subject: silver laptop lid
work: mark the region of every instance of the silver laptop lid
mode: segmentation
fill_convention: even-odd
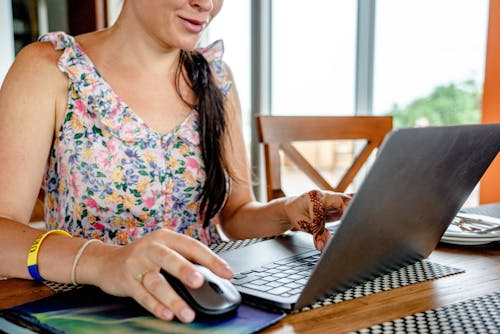
[[[300,308],[335,292],[344,290],[357,283],[417,261],[428,256],[436,246],[444,232],[500,149],[500,124],[472,125],[398,129],[388,135],[379,151],[377,158],[342,219],[342,223],[325,249],[295,307]]]

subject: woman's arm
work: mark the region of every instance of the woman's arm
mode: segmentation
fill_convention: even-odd
[[[58,54],[46,43],[34,43],[23,49],[16,58],[3,83],[0,93],[0,155],[2,159],[2,167],[0,171],[0,215],[25,223],[28,222],[41,185],[42,179],[50,149],[54,131],[57,98],[62,95],[67,95],[67,80],[55,65],[57,61]]]
[[[54,132],[56,106],[59,96],[66,94],[67,80],[55,65],[59,54],[48,43],[34,43],[23,49],[16,58],[3,83],[0,93],[0,155],[2,162],[0,173],[0,216],[5,218],[0,220],[0,258],[0,275],[30,278],[25,265],[29,248],[40,232],[27,226],[36,199],[40,188]],[[60,281],[68,281],[69,274],[60,275],[66,265],[71,262],[71,256],[79,245],[73,241],[74,247],[69,249],[66,257],[63,250],[53,272]],[[47,239],[46,246],[55,240],[59,242],[60,236],[52,236]],[[45,261],[42,255],[41,260]]]
[[[249,162],[243,136],[241,108],[238,94],[230,68],[226,64],[226,70],[228,75],[228,79],[233,82],[225,103],[227,129],[224,139],[225,158],[232,178],[232,183],[231,192],[225,205],[220,215],[222,228],[227,236],[232,239],[242,239],[260,236],[268,236],[277,235],[288,228],[283,229],[278,222],[270,222],[268,217],[284,217],[283,200],[277,200],[270,204],[265,204],[257,202],[253,193]]]

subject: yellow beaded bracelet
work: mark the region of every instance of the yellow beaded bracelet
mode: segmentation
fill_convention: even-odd
[[[37,258],[40,246],[46,237],[51,234],[66,235],[64,236],[72,237],[68,232],[61,230],[51,230],[39,236],[33,243],[29,251],[27,263],[28,272],[34,280],[45,280],[41,276],[38,270]]]

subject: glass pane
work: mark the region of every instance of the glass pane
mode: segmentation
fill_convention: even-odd
[[[357,1],[310,0],[306,2],[297,0],[273,0],[272,15],[272,115],[354,115],[354,108]],[[294,143],[294,145],[320,173],[328,182],[335,184],[345,172],[345,164],[351,162],[353,153],[352,142],[343,143],[323,142]],[[287,158],[282,158],[282,187],[287,195],[296,195],[318,187]]]
[[[377,0],[376,16],[374,99],[374,114],[393,114],[395,127],[474,123],[480,122],[480,109],[484,76],[489,0],[413,0]],[[464,206],[478,205],[478,191],[477,186]]]
[[[357,1],[307,0],[273,0],[272,15],[272,46],[272,114],[279,115],[354,115],[354,95],[356,28]]]
[[[236,1],[226,1],[218,15],[210,25],[203,39],[203,44],[207,44],[219,39],[223,39],[225,51],[223,59],[230,67],[234,77],[234,82],[238,90],[241,104],[245,141],[249,146],[251,133],[250,114],[250,47],[251,43],[250,32],[250,0],[240,0]]]
[[[374,100],[374,114],[393,114],[395,118],[394,127],[471,123],[478,123],[480,119],[480,108],[483,82],[488,15],[488,0],[413,0],[377,0],[376,16]]]

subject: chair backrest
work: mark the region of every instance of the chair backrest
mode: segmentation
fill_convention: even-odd
[[[279,151],[281,151],[321,189],[339,192],[344,192],[351,183],[372,152],[381,144],[386,134],[392,130],[392,116],[266,116],[260,115],[256,117],[258,139],[264,146],[264,151],[266,171],[267,196],[268,200],[285,196],[281,184],[281,161]],[[293,146],[291,142],[314,141],[321,141],[323,140],[366,140],[365,146],[361,149],[350,166],[337,184],[332,186],[304,156]]]

